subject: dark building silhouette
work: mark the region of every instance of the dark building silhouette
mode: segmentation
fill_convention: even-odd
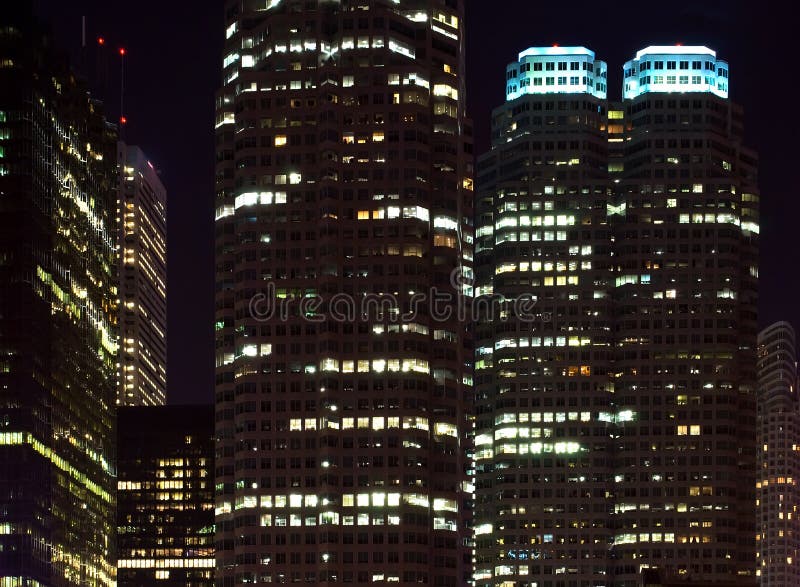
[[[469,458],[472,348],[469,330],[454,310],[471,293],[472,207],[470,127],[465,115],[462,0],[362,0],[320,1],[226,2],[222,87],[217,95],[216,256],[217,586],[256,582],[464,585],[471,575]],[[435,307],[431,297],[435,286],[441,292]]]
[[[203,587],[214,585],[214,432],[214,410],[212,406],[142,406],[118,408],[118,442],[119,450],[117,492],[118,566],[118,585],[133,587],[148,585]]]
[[[15,585],[96,586],[113,584],[115,575],[114,407],[116,388],[117,319],[116,256],[116,131],[104,118],[102,104],[91,98],[86,88],[29,13],[19,7],[5,10],[0,18],[0,568],[6,580]]]

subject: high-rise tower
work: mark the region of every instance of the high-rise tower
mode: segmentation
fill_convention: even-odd
[[[800,406],[798,402],[797,383],[798,375],[795,331],[788,322],[776,322],[760,332],[758,336],[758,463],[757,484],[759,583],[762,587],[777,587],[800,583],[800,571],[798,565],[800,554],[800,424]]]
[[[3,583],[11,585],[102,586],[115,584],[114,462],[114,412],[117,341],[116,330],[116,289],[115,172],[116,131],[103,118],[102,105],[93,99],[30,16],[15,20],[15,10],[4,11],[0,35],[0,196],[0,566]]]
[[[624,69],[623,102],[609,106],[605,98],[605,67],[585,48],[532,48],[506,69],[506,103],[493,113],[493,149],[478,160],[477,292],[512,299],[531,295],[538,301],[528,316],[508,312],[480,322],[477,333],[476,504],[477,585],[557,585],[564,580],[579,585],[638,586],[643,568],[658,568],[665,580],[728,583],[754,581],[755,374],[758,206],[755,154],[742,145],[742,110],[728,100],[728,66],[706,47],[644,48]]]
[[[611,459],[609,430],[613,387],[610,382],[612,358],[610,246],[607,210],[609,188],[606,130],[606,64],[584,47],[528,48],[506,70],[506,102],[492,114],[492,150],[479,158],[476,227],[476,293],[510,303],[531,295],[537,300],[530,315],[495,312],[482,317],[476,333],[476,502],[475,521],[477,556],[475,579],[477,585],[542,585],[544,578],[568,577],[582,585],[598,585],[607,579],[609,528]]]
[[[120,380],[117,401],[118,405],[163,405],[166,401],[167,323],[166,192],[155,169],[140,148],[118,142],[119,190],[119,282],[120,304]]]
[[[634,585],[638,571],[645,566],[660,567],[669,575],[704,583],[754,579],[755,465],[758,198],[755,154],[742,144],[742,108],[729,100],[728,65],[706,46],[651,47],[645,48],[624,66],[623,111],[625,124],[623,169],[617,173],[609,220],[613,229],[615,376],[615,503],[612,577],[617,585]]]
[[[217,584],[225,586],[249,582],[380,583],[460,585],[469,579],[470,489],[468,484],[472,347],[469,334],[455,309],[471,293],[472,199],[470,128],[464,112],[463,2],[459,0],[250,0],[226,3],[223,85],[217,96],[216,256]]]

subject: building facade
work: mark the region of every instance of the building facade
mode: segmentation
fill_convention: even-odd
[[[798,560],[800,553],[800,522],[798,510],[800,503],[800,490],[798,483],[800,472],[800,408],[798,404],[796,335],[793,327],[788,322],[777,322],[762,330],[758,337],[758,455],[757,490],[759,584],[765,587],[775,587],[800,583]]]
[[[0,195],[0,431],[0,569],[9,585],[102,586],[115,584],[114,471],[115,454],[114,417],[117,341],[115,130],[104,119],[102,105],[93,99],[31,16],[5,10],[0,33]]]
[[[607,166],[605,63],[584,47],[528,48],[507,69],[507,101],[492,113],[492,150],[480,157],[477,165],[476,247],[477,294],[499,300],[518,300],[532,295],[537,302],[528,316],[509,310],[507,315],[482,316],[476,332],[476,557],[475,580],[477,585],[544,585],[543,578],[577,580],[582,585],[606,584],[608,565],[608,544],[613,532],[608,519],[612,505],[610,424],[613,411],[610,243],[607,216],[609,185]]]
[[[648,47],[624,67],[623,102],[607,103],[591,52],[583,48],[533,48],[507,69],[507,103],[494,111],[493,149],[478,160],[477,291],[512,297],[528,293],[538,300],[531,316],[481,325],[478,336],[476,457],[478,470],[476,525],[479,563],[475,583],[482,585],[638,585],[643,568],[659,568],[666,581],[753,582],[755,577],[754,516],[757,255],[758,207],[755,155],[742,144],[742,110],[728,99],[728,66],[706,47]],[[528,199],[525,211],[512,201],[523,191]],[[508,495],[508,507],[497,507],[495,499]]]
[[[472,343],[457,308],[471,294],[472,196],[470,129],[464,108],[463,2],[459,0],[269,0],[226,3],[223,85],[217,96],[216,256],[217,586],[255,582],[376,583],[463,585],[470,575],[470,509],[469,462]]]
[[[214,411],[213,406],[150,406],[122,407],[118,408],[118,441],[119,451],[117,489],[118,583],[120,587],[138,587],[144,585],[195,587],[210,587],[214,585]]]
[[[617,173],[610,221],[615,242],[615,405],[617,414],[629,414],[616,430],[613,577],[622,584],[632,584],[634,574],[645,565],[664,569],[666,580],[676,577],[697,582],[754,581],[755,551],[755,460],[758,215],[755,154],[744,145],[742,108],[728,99],[728,66],[706,47],[647,47],[625,66],[623,104],[625,131],[623,169]]]
[[[140,148],[119,141],[117,155],[119,171],[119,229],[120,357],[120,380],[117,401],[118,405],[163,405],[166,401],[167,323],[166,192],[155,169]]]

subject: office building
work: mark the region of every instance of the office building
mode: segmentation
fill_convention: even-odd
[[[118,572],[118,586],[123,587],[154,585],[192,587],[212,587],[214,583],[214,406],[175,406],[122,407],[118,408],[118,443],[119,449],[117,486]]]
[[[631,415],[617,425],[615,448],[614,578],[624,585],[644,566],[663,568],[665,579],[674,577],[701,582],[753,581],[755,553],[755,462],[758,212],[755,154],[743,145],[743,112],[729,97],[729,66],[706,47],[654,47],[643,49],[624,68],[625,168],[619,172],[610,219],[615,243],[615,413]]]
[[[0,564],[5,585],[106,586],[115,583],[114,411],[117,351],[116,284],[115,168],[116,132],[104,119],[102,105],[93,98],[28,12],[4,11],[0,35],[0,286]]]
[[[120,380],[117,401],[117,405],[163,405],[166,401],[167,321],[166,192],[155,169],[140,148],[118,142],[119,190],[119,233],[120,351]]]
[[[216,296],[216,524],[217,586],[254,582],[373,583],[464,585],[470,575],[470,511],[469,458],[472,346],[469,332],[455,310],[471,294],[472,204],[470,126],[464,114],[463,1],[405,0],[226,2],[223,84],[217,96]]]
[[[758,336],[758,463],[756,489],[757,493],[758,531],[757,543],[758,551],[759,584],[763,587],[776,587],[800,583],[798,560],[800,553],[800,523],[798,508],[800,504],[800,489],[797,482],[800,477],[800,415],[797,390],[797,359],[795,331],[788,322],[776,322],[761,331]]]
[[[506,70],[507,103],[494,111],[492,150],[478,160],[477,291],[513,298],[529,293],[538,299],[532,316],[481,323],[478,328],[476,463],[476,584],[481,585],[638,585],[643,569],[658,569],[665,582],[725,583],[754,581],[756,324],[758,205],[755,155],[742,145],[742,111],[728,99],[728,66],[706,47],[647,47],[624,67],[623,102],[608,103],[602,85],[604,68],[586,48],[531,48]]]
[[[606,127],[606,64],[584,47],[528,48],[507,69],[507,101],[492,112],[492,150],[479,158],[476,215],[476,271],[478,294],[512,301],[533,294],[537,301],[530,316],[488,316],[479,323],[476,334],[476,509],[475,513],[476,553],[475,580],[477,585],[544,585],[543,577],[577,580],[583,585],[602,584],[607,579],[608,545],[612,532],[608,511],[613,507],[611,477],[612,362],[611,299],[612,279],[607,204],[609,190]]]

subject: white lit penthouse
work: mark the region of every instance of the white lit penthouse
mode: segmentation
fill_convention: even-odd
[[[510,101],[524,94],[586,93],[600,99],[606,99],[607,83],[607,66],[605,62],[595,59],[594,52],[584,47],[553,47],[531,47],[519,53],[518,60],[509,64],[506,69],[506,100]]]
[[[717,59],[715,51],[703,46],[677,46],[650,46],[638,51],[635,58],[625,63],[624,70],[623,99],[629,100],[648,92],[680,93],[689,92],[708,92],[727,99],[729,93],[728,66],[727,62]]]

